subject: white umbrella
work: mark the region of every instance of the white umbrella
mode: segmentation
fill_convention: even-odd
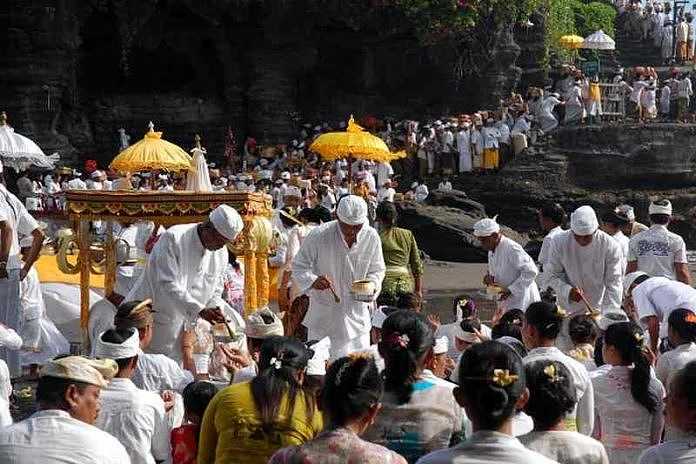
[[[582,48],[588,49],[601,50],[615,50],[615,41],[601,30],[599,30],[584,39],[582,46]]]
[[[7,124],[7,116],[3,111],[0,115],[0,156],[4,164],[14,168],[19,171],[24,170],[32,165],[42,168],[50,169],[54,169],[54,162],[58,157],[57,153],[48,158],[38,145],[28,138],[14,132],[14,129]]]

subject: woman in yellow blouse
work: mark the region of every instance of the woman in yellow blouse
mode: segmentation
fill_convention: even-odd
[[[323,428],[321,413],[317,410],[314,397],[303,390],[304,373],[307,363],[314,353],[294,338],[277,336],[268,338],[262,345],[259,363],[259,374],[252,381],[232,385],[222,390],[213,398],[205,412],[200,430],[198,464],[230,464],[234,463],[265,464],[276,451],[286,446],[299,445],[314,438]]]
[[[384,201],[377,206],[376,217],[379,224],[379,233],[382,244],[383,255],[386,267],[386,272],[381,291],[388,294],[409,293],[413,292],[422,298],[422,280],[423,268],[417,243],[411,231],[396,227],[397,215],[396,207],[392,202]]]

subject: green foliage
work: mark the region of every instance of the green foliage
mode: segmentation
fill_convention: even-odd
[[[574,7],[576,28],[579,34],[584,37],[598,30],[602,30],[607,34],[614,37],[614,21],[616,14],[616,10],[611,6],[604,3],[598,2],[583,3],[576,0]]]
[[[562,36],[574,34],[585,37],[600,29],[610,36],[614,37],[614,22],[616,15],[616,11],[613,6],[603,2],[595,1],[589,2],[581,0],[546,0],[543,7],[546,13],[547,45],[549,52],[557,54],[562,58],[568,58],[569,52],[560,46],[559,41]]]

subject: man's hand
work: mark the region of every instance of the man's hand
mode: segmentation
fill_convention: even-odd
[[[429,314],[426,316],[427,320],[433,328],[434,333],[435,332],[440,328],[441,324],[441,319],[439,315],[440,314]]]
[[[487,273],[484,277],[483,280],[483,284],[487,286],[493,285],[495,281],[494,276],[491,275]]]
[[[224,314],[220,308],[205,308],[199,312],[199,316],[210,323],[213,324],[226,322]]]
[[[330,288],[331,288],[332,284],[330,280],[325,276],[319,276],[314,282],[311,287],[311,288],[319,290],[326,290]]]
[[[174,406],[175,402],[175,396],[173,392],[168,390],[164,390],[166,391],[162,391],[160,395],[164,403],[165,408],[165,412],[169,412]]]
[[[197,339],[195,331],[192,327],[191,329],[182,331],[181,348],[183,353],[187,350],[192,350],[193,346]]]
[[[582,299],[583,293],[581,289],[574,287],[570,290],[568,298],[572,302],[578,302],[582,301]]]
[[[224,355],[224,359],[222,363],[228,371],[235,372],[240,369],[247,367],[251,364],[252,360],[248,354],[236,349],[231,348],[223,344],[218,345],[220,350]]]

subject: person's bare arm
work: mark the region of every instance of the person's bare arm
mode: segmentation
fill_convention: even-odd
[[[25,260],[24,266],[20,272],[20,280],[24,279],[34,263],[35,263],[39,256],[42,248],[45,237],[45,235],[39,228],[35,228],[32,232],[33,239],[31,248]]]
[[[691,285],[691,278],[687,263],[679,263],[675,262],[674,264],[675,268],[676,280],[688,285]]]
[[[643,323],[647,326],[650,337],[650,348],[652,349],[653,353],[657,353],[658,346],[659,342],[659,322],[657,316],[648,316],[642,319]]]
[[[7,278],[7,272],[6,268],[10,250],[12,238],[13,230],[11,226],[8,221],[0,221],[0,278]]]

